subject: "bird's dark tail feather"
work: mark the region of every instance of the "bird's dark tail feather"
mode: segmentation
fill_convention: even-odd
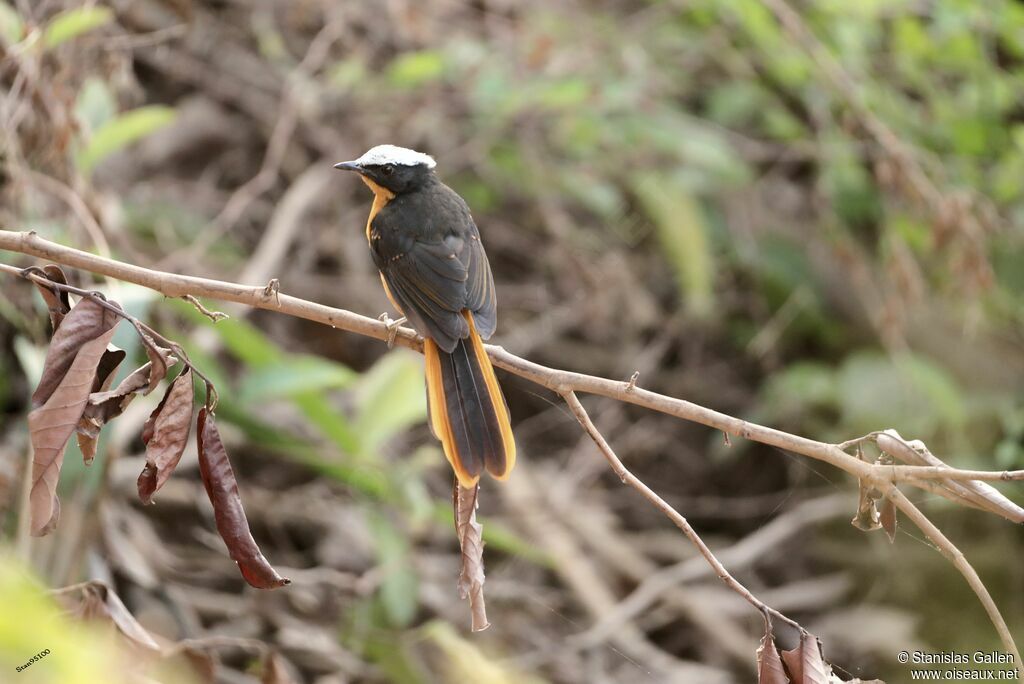
[[[506,403],[481,339],[476,331],[471,314],[466,310],[465,315],[470,327],[470,335],[460,341],[451,353],[443,352],[430,338],[424,341],[429,422],[433,433],[442,443],[444,451],[462,486],[470,487],[476,484],[483,470],[499,480],[507,479],[514,465],[516,452]]]

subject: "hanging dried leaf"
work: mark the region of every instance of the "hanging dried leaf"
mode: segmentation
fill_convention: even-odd
[[[85,417],[91,418],[95,424],[97,432],[100,427],[121,414],[140,391],[148,386],[150,374],[150,364],[148,363],[129,374],[114,390],[95,392],[91,394],[85,413]]]
[[[52,328],[55,333],[63,319],[70,310],[71,306],[68,293],[62,290],[52,289],[40,283],[35,283],[48,307]],[[68,284],[67,277],[59,265],[49,264],[40,269],[49,280],[65,285]]]
[[[259,549],[252,536],[239,495],[235,476],[212,414],[208,414],[206,407],[201,407],[197,422],[197,439],[201,477],[214,510],[216,526],[228,549],[230,557],[238,564],[241,574],[248,583],[256,588],[269,589],[290,584],[290,580],[281,577],[268,562]]]
[[[95,453],[97,439],[101,428],[115,418],[122,414],[135,397],[146,393],[150,384],[152,363],[147,363],[129,374],[114,390],[93,392],[89,397],[84,413],[76,429],[80,448],[86,460],[86,465],[90,464]],[[167,358],[167,363],[172,364],[178,361],[172,356]],[[152,430],[152,425],[147,420],[147,426]],[[143,440],[148,442],[148,436]]]
[[[479,484],[469,488],[462,487],[456,478],[454,483],[453,496],[453,503],[456,529],[461,549],[461,568],[457,586],[460,598],[464,600],[469,599],[471,610],[471,628],[473,632],[485,630],[489,625],[487,618],[483,590],[485,579],[483,556],[482,526],[475,520]]]
[[[113,623],[120,632],[134,644],[147,650],[157,652],[161,650],[159,645],[152,636],[135,618],[126,607],[117,594],[108,587],[104,582],[93,580],[84,585],[82,589],[83,599],[74,612],[83,619],[92,619],[107,620]]]
[[[828,670],[832,669],[827,666],[822,658],[820,644],[816,637],[803,630],[798,648],[788,651],[782,651],[781,657],[792,680],[793,684],[829,684]]]
[[[882,503],[879,517],[881,526],[885,531],[889,539],[890,543],[894,543],[897,529],[897,521],[896,508],[894,503],[890,498],[885,498]]]
[[[758,684],[789,684],[789,679],[785,673],[784,667],[770,629],[770,624],[766,622],[766,632],[761,641],[756,653],[758,673]]]
[[[879,515],[875,503],[879,497],[877,491],[861,483],[859,493],[858,508],[857,512],[851,521],[851,524],[862,531],[870,531],[879,529],[880,525],[879,520]]]
[[[170,387],[162,397],[156,408],[152,412],[145,422],[141,434],[141,440],[147,446],[154,433],[156,421],[162,411],[170,393]]]
[[[98,433],[94,436],[81,432],[76,426],[76,437],[79,448],[82,454],[84,465],[89,466],[94,462],[97,451],[98,443]],[[79,427],[82,424],[80,420]]]
[[[117,368],[126,356],[124,351],[112,345],[108,345],[98,365],[90,399],[94,394],[108,389]],[[78,445],[82,454],[85,465],[91,465],[95,457],[96,452],[99,426],[93,427],[93,421],[89,414],[90,403],[88,403],[76,429]]]
[[[61,376],[59,384],[48,394],[45,402],[31,411],[28,417],[30,436],[34,452],[30,506],[32,535],[41,536],[53,530],[59,517],[59,504],[56,491],[65,448],[83,413],[95,378],[97,367],[114,332],[113,327],[109,327],[97,337],[77,348],[69,366]],[[76,325],[71,319],[83,300],[68,316],[59,330]]]
[[[79,350],[84,344],[101,336],[116,325],[120,317],[91,299],[86,298],[78,302],[64,318],[53,336],[48,350],[39,384],[32,398],[32,407],[39,407],[46,403],[70,368]],[[99,357],[91,370],[95,373]],[[117,307],[114,301],[107,302]],[[90,377],[90,390],[92,386],[92,377]],[[105,345],[100,351],[105,350]]]
[[[152,503],[152,495],[161,488],[174,470],[186,448],[191,426],[194,398],[193,382],[191,369],[185,368],[170,386],[160,404],[150,417],[144,430],[143,439],[146,443],[146,464],[138,479],[137,486],[140,499],[146,504]],[[148,429],[150,434],[148,440],[145,433]]]
[[[98,365],[92,388],[92,392],[97,392],[106,391],[109,387],[113,380],[115,372],[126,356],[126,352],[113,345],[108,344]]]
[[[167,375],[168,367],[173,363],[170,359],[170,351],[158,346],[150,336],[145,334],[140,334],[142,342],[150,362],[149,365],[149,377],[147,389],[142,394],[147,395],[152,392],[163,378]]]

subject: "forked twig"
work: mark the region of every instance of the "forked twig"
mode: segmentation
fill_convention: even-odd
[[[546,367],[512,354],[497,346],[486,346],[494,365],[562,395],[578,420],[624,483],[634,488],[670,518],[698,548],[725,583],[760,610],[798,628],[797,624],[765,605],[730,575],[684,518],[624,466],[590,420],[576,395],[581,392],[604,396],[714,428],[730,435],[752,440],[830,464],[857,478],[863,487],[873,487],[884,493],[935,543],[965,577],[985,607],[1002,640],[1006,653],[1019,653],[997,607],[980,580],[956,547],[897,489],[895,483],[904,481],[932,492],[937,487],[954,488],[957,484],[976,485],[978,480],[1006,481],[1022,479],[1022,472],[965,471],[936,465],[899,466],[871,464],[843,450],[886,433],[880,432],[837,445],[821,442],[753,423],[690,402],[647,390],[627,381],[619,381]],[[268,297],[263,286],[252,286],[156,271],[83,252],[44,239],[31,232],[20,233],[0,230],[0,247],[147,287],[170,297],[192,296],[240,303],[320,323],[384,341],[394,335],[394,344],[422,351],[422,339],[410,328],[391,329],[379,320],[281,293]],[[1020,523],[1022,509],[992,489],[983,508]],[[0,264],[0,270],[21,276],[22,270]]]

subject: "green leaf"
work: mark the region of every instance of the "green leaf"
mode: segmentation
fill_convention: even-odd
[[[358,408],[355,423],[356,431],[361,436],[363,454],[373,454],[382,444],[396,434],[426,419],[426,404],[422,362],[418,355],[402,350],[397,350],[386,355],[364,374],[359,383],[356,394]]]
[[[98,163],[111,154],[171,123],[175,117],[174,109],[166,106],[152,105],[129,111],[101,126],[92,136],[84,150],[77,156],[77,165],[85,173],[89,173]]]
[[[798,418],[812,407],[830,407],[835,406],[839,398],[835,371],[826,365],[815,362],[797,362],[770,377],[762,393],[763,403],[771,405],[774,416]]]
[[[225,319],[215,323],[195,309],[192,305],[180,300],[175,300],[172,304],[181,314],[196,324],[207,327],[214,331],[231,354],[241,362],[254,367],[261,367],[276,364],[284,357],[284,353],[260,330],[246,321],[236,318]]]
[[[407,539],[386,519],[375,513],[368,515],[368,520],[376,546],[376,550],[383,574],[380,589],[380,596],[389,619],[394,626],[401,627],[409,625],[415,616],[418,606],[418,578],[413,568]]]
[[[582,79],[570,78],[544,84],[538,88],[534,98],[537,105],[547,109],[567,109],[579,106],[587,100],[591,92],[591,85]]]
[[[20,16],[15,9],[5,2],[0,2],[0,40],[7,45],[12,45],[20,41],[24,34],[24,26]]]
[[[294,402],[302,411],[305,416],[324,436],[330,440],[345,454],[354,456],[362,453],[360,437],[352,427],[347,418],[322,394],[310,393],[294,396]]]
[[[707,316],[713,308],[714,260],[708,237],[708,229],[703,212],[697,199],[666,177],[655,173],[635,176],[633,189],[647,213],[655,224],[662,247],[678,278],[681,293],[690,311],[696,316]]]
[[[841,411],[843,423],[851,433],[865,433],[880,426],[899,425],[902,434],[927,441],[936,436],[939,430],[954,431],[963,425],[965,413],[960,391],[953,379],[942,369],[920,356],[904,353],[891,358],[876,352],[861,352],[852,355],[843,363],[838,375]]]
[[[84,82],[77,95],[74,112],[77,120],[86,126],[88,131],[96,131],[116,115],[117,107],[115,99],[108,85],[103,79],[93,76],[88,76]]]
[[[411,88],[439,79],[444,75],[446,69],[443,55],[436,51],[427,50],[423,51],[405,53],[397,57],[390,65],[387,72],[388,79],[395,85],[400,87]]]
[[[544,684],[542,679],[518,670],[506,659],[497,658],[481,649],[481,642],[475,639],[469,640],[460,635],[452,625],[438,620],[432,620],[419,631],[439,650],[448,674],[448,681],[465,682],[473,682],[479,684]]]
[[[344,365],[315,356],[299,355],[291,355],[279,362],[254,369],[245,374],[240,387],[241,401],[250,403],[271,398],[291,397],[301,394],[349,386],[359,375]]]
[[[16,336],[13,345],[15,353],[29,386],[34,387],[38,384],[41,377],[47,350],[35,346],[26,337]]]
[[[48,49],[52,49],[63,43],[92,30],[110,23],[114,17],[113,11],[105,7],[82,7],[63,12],[52,18],[44,29],[43,38],[43,45]]]
[[[367,69],[365,63],[358,57],[352,56],[333,64],[325,70],[328,83],[335,88],[345,90],[356,87],[366,79]]]

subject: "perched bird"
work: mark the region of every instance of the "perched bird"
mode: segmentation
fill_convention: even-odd
[[[482,341],[489,338],[496,328],[496,298],[492,274],[479,233],[466,202],[435,175],[436,160],[426,154],[391,145],[377,145],[355,160],[336,164],[335,168],[357,172],[375,196],[366,225],[366,236],[388,298],[404,318],[424,337],[429,424],[463,487],[473,487],[484,470],[497,479],[506,479],[514,466],[516,451],[506,403]]]

